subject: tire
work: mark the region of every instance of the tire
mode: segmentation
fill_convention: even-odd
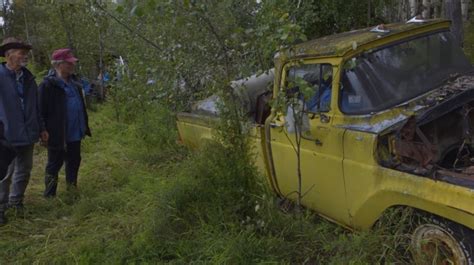
[[[445,264],[474,265],[474,231],[463,226],[439,217],[430,215],[418,215],[415,219],[415,225],[412,230],[410,247],[415,264]]]

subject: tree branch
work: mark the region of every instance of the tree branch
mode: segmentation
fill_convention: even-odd
[[[135,31],[125,23],[110,13],[102,6],[96,1],[96,6],[105,14],[114,20],[130,32],[138,37],[156,49],[160,51],[163,51],[163,49],[157,45],[157,44],[145,37],[139,33]]]

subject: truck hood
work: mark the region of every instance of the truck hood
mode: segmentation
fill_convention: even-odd
[[[402,104],[389,110],[357,117],[358,122],[353,122],[350,124],[346,124],[339,126],[347,129],[378,134],[394,130],[402,126],[411,117],[416,117],[416,124],[422,125],[430,122],[437,118],[442,116],[474,100],[474,71],[467,74],[452,76],[437,88],[419,97]],[[387,119],[387,115],[392,117]]]

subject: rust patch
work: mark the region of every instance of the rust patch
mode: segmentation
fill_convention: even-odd
[[[399,138],[395,140],[394,146],[395,150],[395,154],[398,156],[402,163],[406,163],[411,164],[414,162],[418,163],[418,166],[425,168],[431,163],[436,156],[437,152],[436,146],[435,146],[428,142],[427,138],[424,135],[417,127],[416,123],[416,119],[412,115],[408,120],[404,126],[400,129],[399,134]],[[417,140],[417,135],[418,137],[421,140]]]

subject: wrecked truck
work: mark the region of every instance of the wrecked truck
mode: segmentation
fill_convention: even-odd
[[[441,264],[474,264],[474,69],[450,33],[450,22],[443,20],[415,20],[409,23],[390,24],[328,36],[300,44],[279,52],[275,58],[275,69],[268,73],[232,83],[234,88],[240,86],[248,90],[238,93],[237,99],[243,103],[253,124],[250,133],[255,151],[257,166],[265,175],[271,188],[277,196],[296,201],[297,181],[297,157],[294,150],[295,142],[288,121],[288,113],[269,107],[269,100],[294,89],[292,80],[301,78],[314,88],[315,99],[308,100],[314,104],[303,109],[308,124],[301,140],[302,204],[331,221],[353,230],[369,230],[384,213],[395,208],[410,208],[420,217],[411,230],[411,250],[418,263],[437,261]],[[188,146],[197,147],[212,138],[212,126],[218,118],[218,112],[204,108],[200,111],[178,113],[177,123],[181,140]]]

